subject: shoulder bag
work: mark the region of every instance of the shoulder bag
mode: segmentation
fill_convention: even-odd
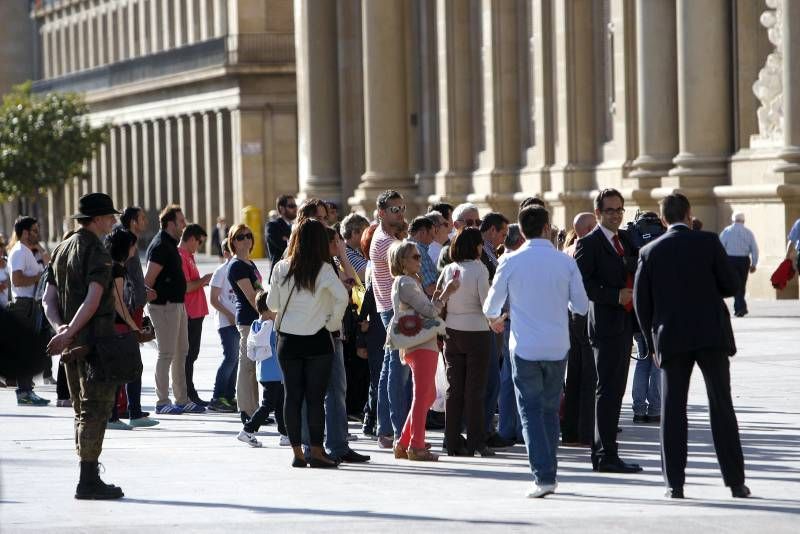
[[[432,318],[423,316],[412,308],[399,314],[399,285],[402,277],[396,277],[393,283],[392,292],[392,304],[395,312],[387,330],[387,336],[386,347],[395,350],[406,349],[423,344],[433,339],[438,335],[446,336],[445,322],[439,317]]]

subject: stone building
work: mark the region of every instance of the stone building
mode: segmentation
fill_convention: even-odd
[[[279,192],[290,191],[340,201],[370,214],[379,191],[392,187],[407,195],[411,216],[435,200],[466,201],[513,216],[521,198],[538,194],[548,202],[558,226],[568,226],[575,213],[589,209],[598,188],[615,187],[623,191],[629,220],[638,209],[656,209],[658,200],[676,189],[686,193],[707,230],[720,230],[734,211],[744,211],[761,247],[763,263],[748,287],[754,296],[798,297],[797,283],[776,294],[767,278],[783,255],[787,231],[800,213],[800,0],[40,0],[32,11],[37,33],[37,90],[85,90],[94,122],[111,121],[114,127],[110,142],[89,165],[92,179],[52,194],[50,225],[56,226],[81,192],[99,188],[111,192],[118,204],[141,203],[152,213],[169,200],[182,202],[191,218],[209,226],[218,213],[235,219],[244,203],[268,210]]]

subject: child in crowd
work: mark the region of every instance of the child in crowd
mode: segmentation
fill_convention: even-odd
[[[289,441],[284,424],[283,411],[284,390],[281,373],[275,350],[276,336],[273,327],[273,323],[276,314],[268,309],[267,304],[268,292],[260,291],[256,296],[256,304],[259,317],[252,323],[247,343],[247,357],[256,362],[258,367],[258,377],[263,389],[263,393],[261,405],[253,415],[244,425],[237,438],[253,447],[261,447],[262,443],[256,439],[255,434],[263,424],[270,424],[274,421],[267,416],[274,410],[280,436],[280,445],[288,447]]]

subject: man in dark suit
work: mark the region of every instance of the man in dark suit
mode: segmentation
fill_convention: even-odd
[[[585,287],[590,303],[588,318],[588,333],[595,357],[598,379],[595,406],[595,435],[591,456],[594,470],[603,472],[634,473],[642,470],[638,464],[624,462],[618,455],[617,432],[622,401],[626,387],[635,321],[632,311],[632,296],[633,276],[636,265],[636,251],[625,232],[619,230],[624,214],[624,199],[616,189],[603,189],[595,199],[595,215],[599,223],[595,229],[577,242],[575,257],[582,274]]]
[[[277,209],[279,214],[278,218],[267,223],[265,232],[268,254],[272,264],[270,271],[270,276],[275,264],[281,260],[288,243],[291,232],[291,225],[297,215],[297,206],[294,196],[290,195],[281,195],[277,200]]]
[[[722,299],[735,295],[740,283],[716,234],[689,230],[692,219],[689,201],[683,195],[676,193],[663,198],[661,205],[662,217],[670,229],[662,237],[642,248],[635,281],[634,298],[635,309],[650,352],[663,371],[662,386],[662,468],[668,488],[667,497],[682,498],[687,458],[687,400],[691,374],[696,361],[703,374],[709,399],[711,427],[716,452],[725,484],[730,487],[733,497],[748,497],[751,491],[745,485],[744,463],[737,422],[730,391],[729,357],[735,354],[736,348],[728,310]]]

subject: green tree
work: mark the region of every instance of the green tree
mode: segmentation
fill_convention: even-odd
[[[16,200],[21,204],[31,199],[35,204],[39,196],[51,188],[58,188],[74,177],[87,178],[82,166],[106,140],[108,135],[108,126],[92,127],[86,118],[89,110],[81,95],[73,93],[54,93],[43,95],[34,95],[31,90],[31,83],[27,82],[13,88],[12,92],[6,95],[0,108],[0,200]]]

